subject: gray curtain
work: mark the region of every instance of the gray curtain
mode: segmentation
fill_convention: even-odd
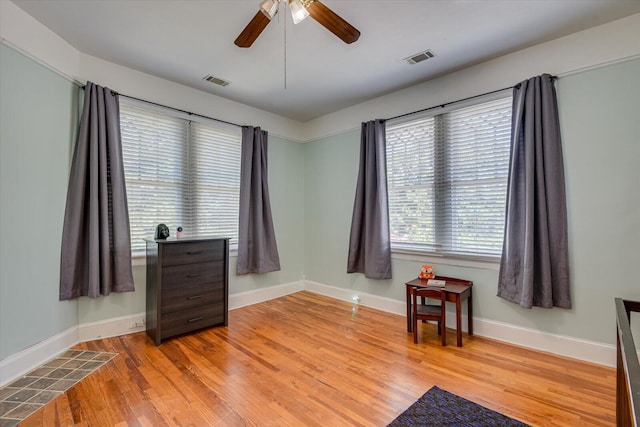
[[[534,306],[550,308],[554,306],[565,308],[571,308],[570,294],[565,184],[560,129],[554,78],[547,74],[522,81],[514,90],[513,102],[510,167],[508,182],[505,232],[498,287],[498,296],[527,308]]]
[[[258,127],[244,126],[242,130],[242,139],[239,228],[237,275],[252,273],[265,273],[280,270],[280,264],[271,212],[268,184],[267,158],[268,152],[268,133]]]
[[[122,155],[118,95],[109,89],[87,82],[84,99],[83,110],[72,162],[66,203],[61,250],[60,301],[83,296],[96,297],[114,292],[126,292],[135,290],[132,275],[129,221]]]
[[[353,211],[349,247],[347,273],[359,272],[372,279],[388,279],[392,278],[391,263],[390,233],[389,222],[386,165],[386,120],[376,120],[362,123],[361,135],[360,162],[356,193]]]

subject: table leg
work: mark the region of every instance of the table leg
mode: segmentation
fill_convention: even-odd
[[[411,315],[412,317],[411,308],[411,299],[410,290],[409,286],[406,286],[406,295],[407,319],[407,330],[408,332],[412,332],[412,322]]]
[[[461,319],[461,302],[460,295],[456,295],[456,325],[457,341],[457,345],[458,347],[462,347],[462,340]]]
[[[472,289],[469,290],[468,303],[468,333],[470,336],[473,335],[473,319],[472,298]]]

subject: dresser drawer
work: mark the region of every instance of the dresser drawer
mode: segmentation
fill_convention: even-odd
[[[165,338],[184,333],[193,331],[198,329],[223,323],[225,319],[225,311],[224,302],[201,306],[188,310],[179,311],[163,315],[161,321],[162,329],[161,338]]]
[[[199,285],[169,289],[162,289],[162,297],[161,311],[163,315],[169,313],[182,310],[195,308],[202,305],[206,305],[216,303],[224,303],[225,293],[224,281],[220,281],[215,283],[208,283]]]
[[[164,245],[163,248],[162,260],[164,266],[178,265],[194,263],[198,263],[210,261],[223,260],[225,256],[224,245],[225,241],[205,241],[201,242],[189,242]]]
[[[162,289],[168,289],[192,286],[207,283],[217,282],[224,279],[224,261],[215,261],[193,264],[189,264],[166,267],[162,272]]]

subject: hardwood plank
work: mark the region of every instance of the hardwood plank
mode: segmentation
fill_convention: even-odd
[[[22,425],[153,426],[215,425],[234,426],[385,426],[434,385],[534,426],[599,426],[615,424],[615,369],[522,348],[476,336],[463,336],[463,347],[441,347],[435,324],[420,324],[420,344],[414,344],[403,317],[363,307],[354,315],[351,304],[304,291],[278,299],[230,311],[228,327],[213,328],[168,340],[158,347],[143,333],[82,343],[78,348],[119,353],[116,358],[25,420]],[[455,343],[455,334],[450,333],[451,343]]]

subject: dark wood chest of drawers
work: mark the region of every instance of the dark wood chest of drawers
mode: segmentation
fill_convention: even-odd
[[[147,270],[146,287],[146,332],[158,346],[163,339],[214,325],[228,325],[228,254],[229,238],[198,238],[187,239],[147,240],[146,251]]]

